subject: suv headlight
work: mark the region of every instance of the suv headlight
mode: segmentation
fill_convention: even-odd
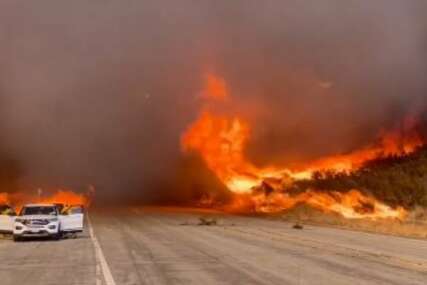
[[[16,217],[15,222],[22,223],[26,222],[24,221],[26,220],[21,218],[17,218]]]
[[[56,218],[52,218],[47,220],[50,222],[56,222],[60,219]]]

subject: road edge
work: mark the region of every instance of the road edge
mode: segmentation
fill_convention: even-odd
[[[116,285],[116,283],[113,277],[110,269],[98,240],[95,235],[89,215],[89,213],[87,213],[87,218],[90,237],[92,242],[94,246],[96,259],[98,264],[96,265],[100,264],[101,269],[106,285]],[[98,281],[97,279],[97,283],[98,285]]]

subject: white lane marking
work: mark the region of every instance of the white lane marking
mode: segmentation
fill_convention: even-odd
[[[112,275],[109,267],[104,255],[101,247],[94,233],[91,221],[88,214],[87,213],[87,218],[89,229],[90,236],[92,241],[94,245],[95,250],[96,258],[100,265],[104,278],[106,285],[116,285],[116,284]],[[97,280],[97,285],[99,282],[99,280]],[[99,268],[98,264],[96,268]]]

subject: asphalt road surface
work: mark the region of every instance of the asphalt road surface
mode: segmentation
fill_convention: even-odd
[[[85,232],[76,239],[66,239],[59,241],[37,240],[15,243],[8,239],[0,240],[0,284],[64,285],[71,284],[83,285],[88,284],[106,285],[131,284],[338,284],[427,284],[427,241],[379,235],[327,228],[306,226],[301,230],[293,229],[291,225],[280,221],[215,214],[219,225],[206,226],[198,225],[200,216],[209,215],[188,211],[149,209],[118,210],[113,213],[99,212],[90,212],[90,221]]]

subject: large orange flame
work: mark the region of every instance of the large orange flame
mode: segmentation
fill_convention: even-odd
[[[74,205],[81,205],[87,207],[89,206],[91,201],[90,197],[86,194],[82,194],[74,192],[70,190],[58,190],[49,195],[42,195],[30,194],[27,192],[22,192],[8,193],[0,192],[0,204],[6,204],[14,207],[18,213],[23,205],[33,203],[38,203],[55,204],[53,203],[63,204],[67,206]]]
[[[58,203],[66,205],[80,205],[87,206],[91,203],[90,202],[89,198],[84,194],[75,193],[75,192],[68,190],[58,190],[57,192],[52,194],[52,195],[46,197],[38,198],[37,201],[39,203]]]
[[[361,166],[365,162],[383,155],[410,153],[423,143],[421,139],[415,132],[403,137],[399,132],[384,132],[379,143],[366,147],[348,154],[331,156],[301,165],[297,168],[270,167],[260,168],[248,161],[244,154],[245,145],[250,135],[250,127],[247,122],[235,116],[218,115],[210,110],[209,103],[213,101],[229,99],[228,89],[224,80],[213,75],[209,75],[205,86],[204,97],[207,101],[196,121],[192,123],[182,137],[181,144],[184,151],[196,151],[201,155],[210,170],[214,172],[223,184],[231,191],[236,193],[233,205],[229,205],[231,209],[244,208],[250,203],[255,211],[266,212],[288,209],[300,203],[305,203],[316,208],[338,213],[347,218],[375,218],[394,217],[403,218],[405,210],[401,209],[394,209],[376,200],[372,197],[367,197],[356,189],[344,194],[335,192],[325,193],[310,191],[292,197],[285,193],[278,191],[269,194],[261,193],[256,193],[255,189],[260,187],[267,180],[279,180],[279,189],[284,180],[310,179],[315,171],[333,170],[338,171],[349,171]]]
[[[281,192],[275,192],[268,194],[262,193],[235,195],[232,203],[225,208],[232,212],[249,211],[265,213],[279,212],[290,209],[300,204],[306,204],[314,208],[327,212],[337,213],[348,219],[353,219],[368,218],[372,219],[385,218],[392,218],[403,219],[407,214],[405,210],[401,207],[394,209],[380,202],[374,198],[369,196],[364,195],[359,191],[354,189],[345,193],[341,193],[334,191],[326,193],[324,192],[308,191],[299,194],[295,196],[291,196],[287,193]]]

